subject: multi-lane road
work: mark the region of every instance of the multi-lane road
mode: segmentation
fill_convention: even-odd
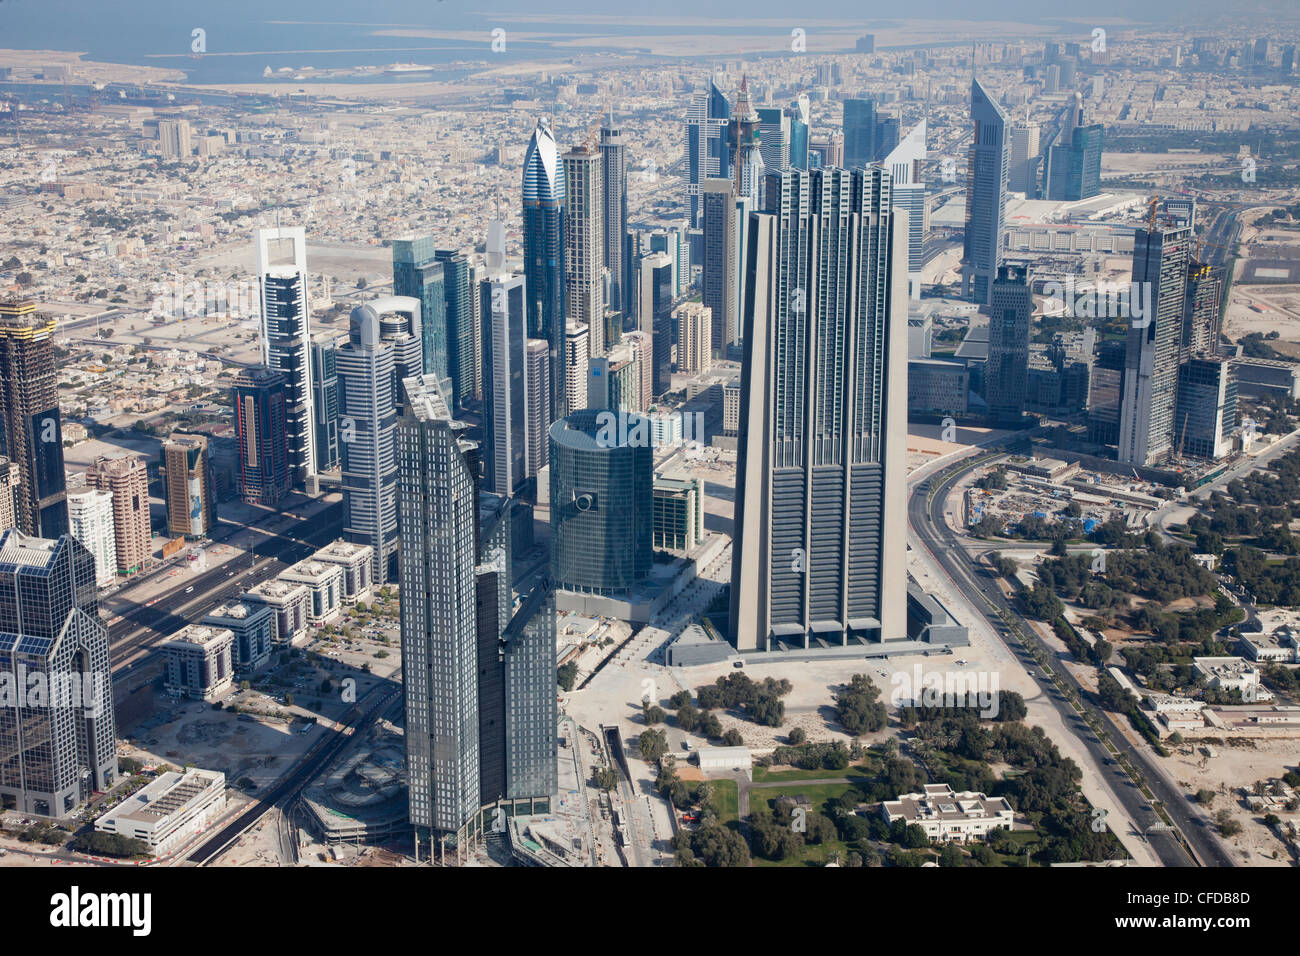
[[[1055,656],[1006,597],[991,574],[975,562],[945,520],[945,504],[954,485],[980,463],[989,461],[988,454],[973,456],[947,471],[920,482],[912,489],[908,505],[910,525],[918,541],[988,627],[1027,670],[1036,684],[1102,771],[1110,775],[1109,786],[1129,816],[1145,833],[1145,838],[1164,866],[1234,865],[1203,814],[1192,807],[1187,796],[1171,784],[1145,751],[1123,736],[1108,729],[1107,721],[1068,668],[1045,668],[1021,641],[1036,643],[1040,655]],[[1143,784],[1191,848],[1194,858],[1159,816],[1153,804],[1123,766],[1135,767]],[[1058,680],[1085,711],[1087,720],[1058,686]],[[1100,727],[1105,740],[1093,729]]]

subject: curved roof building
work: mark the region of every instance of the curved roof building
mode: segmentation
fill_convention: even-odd
[[[553,133],[544,120],[539,119],[526,151],[523,172],[523,234],[527,337],[547,340],[551,367],[550,382],[550,420],[561,418],[565,410],[564,394],[565,278],[565,239],[564,208],[566,197],[565,175]]]

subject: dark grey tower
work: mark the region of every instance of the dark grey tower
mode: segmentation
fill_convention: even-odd
[[[1016,422],[1024,414],[1027,394],[1030,335],[1030,323],[1033,307],[1027,272],[1023,267],[1001,266],[992,288],[989,325],[989,350],[985,376],[985,393],[990,416],[999,421]]]
[[[990,301],[992,283],[1003,260],[1003,238],[1005,222],[1010,160],[1007,130],[1008,116],[976,79],[971,80],[971,119],[974,127],[972,144],[969,152],[964,245],[962,263],[962,296],[983,305]]]

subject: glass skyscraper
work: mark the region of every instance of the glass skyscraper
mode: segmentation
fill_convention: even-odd
[[[564,343],[567,312],[564,257],[566,250],[565,221],[566,184],[565,173],[553,134],[544,121],[539,120],[526,151],[523,172],[523,234],[527,337],[547,340],[550,357],[550,417],[553,422],[564,414]]]
[[[700,195],[705,181],[712,178],[728,178],[731,164],[730,152],[726,131],[731,115],[731,105],[714,80],[710,79],[707,90],[695,93],[691,101],[686,120],[687,193],[690,204],[690,225],[692,229],[700,227],[702,212]]]
[[[420,302],[421,324],[421,348],[425,373],[437,376],[445,392],[455,393],[451,372],[454,363],[453,354],[457,351],[453,346],[457,335],[448,322],[443,265],[437,258],[433,239],[426,236],[393,240],[393,295],[415,298]]]
[[[962,296],[981,305],[989,303],[993,283],[1003,259],[1003,238],[1009,177],[1009,148],[1007,130],[1008,116],[976,79],[971,84],[971,118],[974,125],[973,141],[969,152],[964,241],[962,264]]]

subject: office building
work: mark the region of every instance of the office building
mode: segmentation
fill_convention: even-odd
[[[731,641],[740,651],[811,646],[814,641],[891,640],[906,638],[905,523],[906,443],[907,297],[903,263],[907,248],[907,213],[890,209],[890,177],[881,166],[849,171],[835,168],[785,174],[769,206],[778,212],[752,214],[746,270],[752,297],[746,302],[734,552],[731,594]]]
[[[233,688],[233,633],[229,630],[201,624],[191,624],[184,627],[159,645],[165,658],[164,686],[167,693],[198,700],[213,701]]]
[[[18,465],[7,458],[0,457],[0,531],[15,527],[17,498],[20,476]]]
[[[906,264],[910,298],[920,299],[922,271],[925,263],[924,253],[925,239],[928,228],[928,214],[925,194],[924,169],[926,158],[927,121],[923,120],[886,154],[883,164],[891,175],[891,209],[908,213],[908,255]]]
[[[301,584],[307,589],[308,599],[307,612],[312,625],[320,626],[330,622],[340,614],[343,602],[343,569],[336,563],[318,560],[313,557],[298,562],[276,575],[279,580],[294,584]]]
[[[197,539],[210,536],[216,527],[217,513],[208,436],[174,432],[161,447],[161,462],[163,470],[168,529],[171,535]]]
[[[71,533],[94,556],[96,572],[96,583],[99,588],[108,587],[114,582],[118,565],[113,518],[113,496],[111,492],[91,489],[69,493],[67,498]]]
[[[29,536],[14,528],[0,533],[0,680],[11,687],[30,688],[39,683],[48,689],[44,697],[29,695],[20,706],[0,706],[0,806],[23,815],[66,817],[95,792],[109,791],[119,782],[108,633],[98,614],[95,562],[90,552],[69,534],[53,540]]]
[[[483,336],[484,452],[484,488],[497,494],[510,496],[522,491],[528,478],[527,462],[528,434],[527,397],[529,393],[527,377],[527,341],[525,317],[525,278],[502,271],[484,279],[481,286],[482,310],[485,317]]]
[[[548,342],[537,339],[529,339],[525,346],[524,402],[525,418],[525,443],[524,476],[532,480],[547,461],[546,437],[550,422],[547,403],[550,367]],[[575,397],[574,404],[579,402]]]
[[[639,315],[639,332],[653,337],[652,355],[648,356],[653,396],[661,395],[670,388],[672,347],[675,327],[671,312],[673,303],[672,282],[673,260],[665,253],[652,253],[639,259],[640,306]]]
[[[633,391],[628,403],[628,411],[647,412],[657,396],[667,389],[670,376],[671,344],[667,333],[653,335],[640,331],[628,333],[624,338],[624,345],[630,352],[636,371],[632,377]],[[661,374],[665,379],[660,382]]]
[[[567,248],[565,207],[567,191],[564,166],[561,162],[553,134],[544,121],[539,120],[525,153],[523,176],[523,229],[526,337],[547,340],[550,353],[550,400],[548,414],[551,420],[561,417],[565,408],[565,398],[560,392],[567,380],[564,370],[564,335],[569,306],[566,300],[566,252]]]
[[[654,548],[687,552],[694,548],[704,537],[704,481],[699,478],[683,479],[655,476],[652,485],[653,507],[652,542]]]
[[[806,171],[809,167],[810,127],[810,102],[807,94],[801,94],[792,104],[793,113],[790,122],[789,167]]]
[[[235,675],[241,678],[258,671],[269,662],[274,633],[273,613],[269,605],[239,601],[233,601],[219,606],[204,617],[200,623],[210,628],[229,631],[232,635],[231,654],[232,665]]]
[[[241,597],[242,602],[251,606],[263,606],[270,610],[273,642],[283,645],[291,644],[306,635],[309,622],[309,590],[301,583],[284,581],[277,578],[264,581],[247,590]]]
[[[1104,128],[1100,123],[1084,126],[1075,126],[1070,130],[1068,138],[1049,150],[1045,192],[1048,199],[1055,201],[1077,201],[1096,197],[1100,192],[1100,179],[1104,132]]]
[[[1202,355],[1187,359],[1179,365],[1175,426],[1177,434],[1175,456],[1180,459],[1186,456],[1217,461],[1228,456],[1233,450],[1232,433],[1237,423],[1237,383],[1230,358],[1224,356]]]
[[[989,340],[985,379],[985,397],[990,418],[1001,423],[1018,423],[1026,409],[1027,390],[1033,302],[1026,269],[1018,266],[1001,266],[993,284],[989,314]]]
[[[896,821],[908,826],[921,826],[929,840],[940,843],[965,843],[980,840],[996,829],[1012,830],[1014,822],[1014,809],[1004,797],[989,798],[983,793],[973,791],[955,792],[949,784],[931,784],[923,786],[923,792],[903,794],[896,799],[882,802],[881,811],[886,824],[892,826]]]
[[[787,171],[790,166],[791,115],[785,110],[780,108],[757,109],[759,124],[759,147],[765,170],[769,173],[779,173]]]
[[[286,387],[286,438],[293,485],[314,496],[318,491],[315,444],[314,397],[312,384],[311,335],[305,233],[303,227],[279,227],[258,230],[256,237],[256,259],[260,285],[262,324],[262,363],[284,376]]]
[[[61,418],[56,387],[57,371],[52,338],[56,324],[54,318],[38,315],[34,302],[27,300],[0,301],[0,454],[18,466],[19,477],[16,499],[16,528],[26,534],[54,539],[68,530]]]
[[[397,431],[400,484],[399,517],[403,546],[401,569],[401,629],[410,823],[429,834],[460,834],[480,809],[476,594],[478,498],[476,493],[477,447],[464,437],[465,426],[451,418],[451,411],[433,379],[426,377],[404,382],[404,403]]]
[[[644,410],[644,385],[643,366],[630,343],[623,343],[611,350],[607,355],[590,359],[587,396],[587,410],[629,411],[638,412]]]
[[[729,347],[738,342],[739,276],[739,233],[744,228],[729,184],[724,180],[708,180],[703,189],[703,215],[704,253],[702,275],[702,302],[710,310],[712,318],[712,350],[715,357],[726,358]]]
[[[369,546],[346,541],[339,539],[316,551],[313,556],[314,560],[338,566],[342,570],[341,595],[343,604],[351,605],[370,599],[373,583],[372,569],[373,565],[372,557],[373,551]]]
[[[1171,215],[1157,225],[1154,214],[1145,227],[1136,230],[1131,280],[1145,301],[1146,315],[1128,322],[1118,453],[1118,460],[1127,464],[1152,465],[1167,457],[1174,448],[1174,424],[1179,372],[1179,356],[1182,343],[1187,269],[1191,254],[1193,223],[1191,217],[1174,219]]]
[[[965,416],[969,408],[970,370],[964,362],[922,357],[908,357],[907,394],[908,412],[922,415]]]
[[[710,179],[729,179],[731,166],[728,139],[726,133],[731,114],[730,103],[711,77],[706,90],[694,93],[685,119],[687,194],[690,207],[690,227],[701,228],[703,186]]]
[[[843,109],[844,165],[849,168],[864,166],[874,161],[876,156],[876,142],[877,120],[874,102],[870,99],[851,98],[843,101]]]
[[[604,200],[603,172],[604,160],[601,153],[591,145],[582,144],[562,155],[565,189],[564,202],[564,255],[566,316],[569,321],[587,325],[589,329],[589,347],[592,354],[603,354],[605,349],[603,319],[605,307],[602,278],[606,248],[604,228],[607,209]],[[567,414],[571,397],[567,397],[563,409]]]
[[[287,391],[284,376],[263,366],[254,366],[240,371],[236,377],[233,391],[239,458],[239,489],[241,497],[247,503],[274,507],[290,492],[286,434]]]
[[[448,317],[446,297],[444,266],[437,258],[434,240],[429,237],[409,237],[393,241],[393,292],[395,296],[413,298],[419,301],[422,366],[428,374],[437,375],[447,388],[452,388],[452,373],[460,358],[459,335],[472,334],[472,330],[453,327]]]
[[[337,351],[347,342],[347,333],[337,330],[329,330],[313,334],[311,342],[312,399],[313,408],[314,452],[318,473],[337,470],[340,464],[339,415],[340,402],[337,369]],[[286,450],[287,446],[287,398],[286,394]]]
[[[191,837],[222,817],[226,803],[226,778],[222,772],[194,769],[182,771],[166,771],[97,818],[94,825],[96,831],[144,842],[155,857],[165,856],[175,849],[182,848]]]
[[[570,323],[566,330],[566,372],[568,379],[566,390],[570,406],[577,411],[587,407],[587,382],[589,371],[589,355],[588,351],[589,331],[587,325],[575,325]]]
[[[397,528],[395,432],[400,397],[397,392],[404,371],[419,368],[423,355],[419,300],[389,295],[355,307],[351,312],[348,341],[337,352],[337,373],[340,385],[341,472],[344,514],[344,539],[373,549],[373,581],[381,586],[390,580],[399,545]]]
[[[712,352],[712,323],[711,310],[699,302],[690,302],[679,306],[673,314],[677,324],[677,370],[682,373],[698,374],[708,371],[711,366]]]
[[[1008,188],[1012,191],[1023,193],[1029,198],[1036,198],[1038,173],[1040,128],[1039,124],[1030,122],[1026,119],[1012,126],[1011,135]]]
[[[989,302],[993,283],[1002,264],[1009,168],[1009,153],[1007,139],[1007,115],[978,81],[973,79],[971,86],[971,117],[974,127],[974,134],[968,157],[968,174],[962,268],[962,296],[983,306]]]
[[[628,227],[626,146],[621,129],[612,126],[612,117],[611,125],[600,129],[600,153],[602,161],[603,237],[602,264],[609,273],[610,292],[606,302],[607,306],[626,315],[632,310],[631,251]]]
[[[1210,265],[1189,257],[1184,306],[1182,350],[1184,356],[1216,353],[1219,348],[1222,297],[1222,273]]]
[[[735,114],[728,124],[729,145],[733,166],[731,174],[735,195],[749,199],[755,209],[763,205],[765,178],[765,166],[759,140],[760,120],[752,105],[746,78],[742,78],[737,98]]]
[[[477,302],[477,282],[472,274],[474,270],[467,256],[454,250],[435,250],[434,256],[443,266],[444,311],[446,319],[448,346],[448,373],[451,379],[454,399],[457,407],[463,407],[472,398],[478,398],[480,381],[479,356],[479,330]]]
[[[152,552],[152,527],[150,513],[147,461],[140,455],[123,454],[114,457],[98,456],[87,470],[87,486],[110,492],[113,500],[113,522],[118,574],[130,575],[142,570],[150,560]]]
[[[573,414],[552,426],[550,471],[551,531],[551,576],[557,588],[598,595],[624,597],[647,577],[651,568],[653,523],[652,504],[653,459],[648,420],[637,413],[588,410]]]

